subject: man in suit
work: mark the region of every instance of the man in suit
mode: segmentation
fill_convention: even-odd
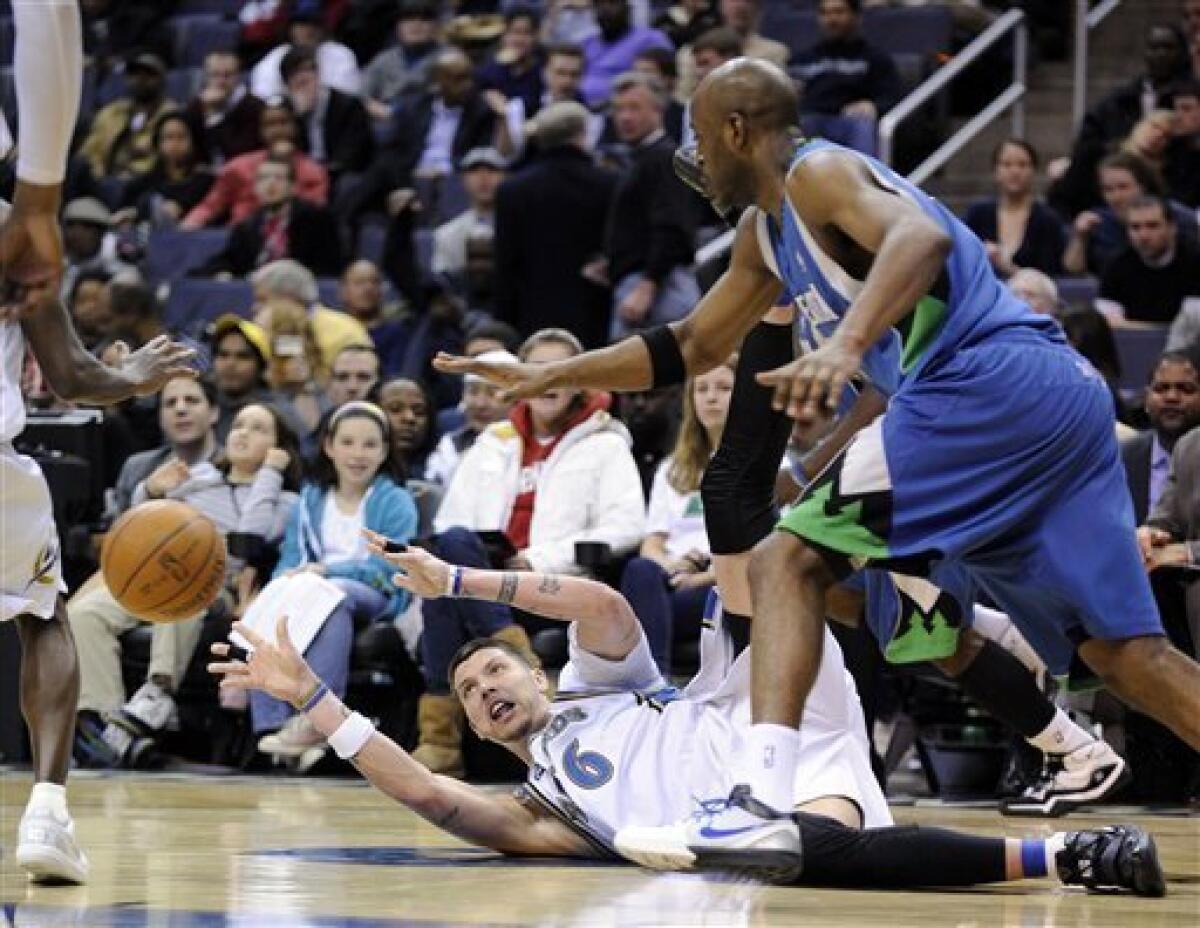
[[[293,48],[282,58],[281,71],[293,109],[300,126],[300,145],[311,157],[325,166],[333,180],[348,171],[363,171],[370,162],[374,147],[374,138],[368,115],[362,103],[355,97],[322,84],[319,77],[317,59],[311,51]]]
[[[497,317],[511,323],[524,337],[544,328],[562,327],[574,332],[587,347],[600,347],[607,343],[610,309],[610,290],[583,269],[603,252],[605,223],[617,184],[617,175],[592,163],[587,142],[591,114],[575,101],[560,101],[543,108],[533,122],[537,155],[529,166],[499,186],[495,211],[495,276]]]
[[[1122,455],[1134,508],[1135,520],[1139,525],[1143,523],[1158,501],[1168,480],[1172,452],[1179,439],[1200,423],[1200,360],[1187,351],[1170,351],[1163,354],[1154,368],[1145,397],[1145,410],[1152,426],[1122,444]]]
[[[200,159],[218,168],[233,158],[262,147],[260,124],[264,104],[244,86],[241,61],[236,52],[220,50],[209,53],[204,59],[202,87],[186,108],[185,115],[200,146]]]
[[[667,101],[664,87],[656,80],[635,72],[623,75],[614,82],[612,118],[619,137],[630,149],[631,166],[619,184],[608,219],[608,275],[614,289],[610,338],[615,341],[640,328],[669,323],[685,316],[701,298],[699,288],[691,268],[694,258],[694,237],[700,211],[692,192],[675,174],[672,163],[676,144],[663,129],[663,115]]]
[[[1194,430],[1178,440],[1171,456],[1171,472],[1160,496],[1145,524],[1138,529],[1138,540],[1148,569],[1156,574],[1164,569],[1192,568],[1200,563],[1200,430]],[[1187,621],[1192,654],[1200,652],[1200,584],[1195,583],[1191,576],[1180,577],[1185,584]]]
[[[192,273],[200,277],[223,273],[242,276],[269,262],[290,258],[309,268],[317,276],[338,276],[343,266],[341,243],[335,219],[329,210],[294,197],[295,174],[292,159],[269,155],[256,169],[255,188],[261,207],[247,219],[233,227],[225,248],[207,263]]]

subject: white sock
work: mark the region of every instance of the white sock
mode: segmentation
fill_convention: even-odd
[[[1077,724],[1060,708],[1056,708],[1054,717],[1050,723],[1043,731],[1027,740],[1030,744],[1046,753],[1059,755],[1068,754],[1097,740],[1091,734]]]
[[[1039,675],[1046,671],[1045,663],[1005,613],[984,606],[976,605],[973,611],[973,619],[972,628],[982,636],[994,642],[1017,658],[1032,673]]]
[[[1052,878],[1058,879],[1057,856],[1065,849],[1066,837],[1066,832],[1055,832],[1044,841],[1046,867],[1048,875]]]
[[[796,759],[799,741],[799,731],[794,728],[773,724],[753,724],[750,729],[743,755],[736,768],[738,774],[734,784],[750,784],[755,799],[780,812],[790,812],[794,803],[794,786]]]
[[[35,809],[48,809],[58,820],[65,822],[70,818],[66,802],[66,789],[64,785],[47,782],[38,782],[33,786],[27,806],[25,811],[31,811]]]

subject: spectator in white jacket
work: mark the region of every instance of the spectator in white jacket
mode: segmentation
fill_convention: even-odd
[[[532,570],[548,573],[581,573],[574,554],[576,542],[606,543],[618,555],[637,547],[644,533],[645,503],[627,429],[608,413],[609,395],[558,389],[515,406],[507,419],[485,429],[459,463],[435,520],[434,550],[445,561],[463,566]],[[422,697],[419,715],[420,740],[413,757],[435,772],[462,777],[462,711],[447,682],[450,659],[463,644],[476,637],[500,637],[532,655],[525,628],[536,630],[551,624],[495,603],[443,597],[423,604],[422,665],[428,692]],[[521,361],[546,362],[582,354],[583,347],[574,335],[564,329],[546,329],[531,335],[519,352]]]

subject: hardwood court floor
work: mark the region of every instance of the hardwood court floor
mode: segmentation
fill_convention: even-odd
[[[1054,827],[1086,827],[1108,820],[1133,819],[1155,831],[1171,883],[1166,900],[1091,895],[1043,881],[950,892],[850,892],[728,884],[690,875],[656,875],[625,866],[501,861],[447,837],[372,790],[355,782],[147,775],[77,776],[72,781],[71,804],[82,841],[92,860],[92,880],[86,888],[30,888],[11,860],[16,824],[28,793],[28,774],[0,771],[0,926],[118,926],[222,926],[286,928],[481,925],[604,926],[782,925],[787,926],[987,926],[1128,928],[1200,926],[1200,818],[1177,815],[1085,814]],[[1004,820],[991,811],[922,807],[896,808],[897,820],[1019,835],[1053,830],[1045,822]]]

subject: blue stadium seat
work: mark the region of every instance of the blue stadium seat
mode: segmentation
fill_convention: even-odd
[[[386,227],[383,223],[375,221],[364,221],[359,228],[358,239],[357,256],[371,261],[378,266],[382,265],[384,247],[386,236]]]
[[[1138,392],[1144,390],[1159,357],[1165,348],[1168,332],[1167,325],[1153,328],[1141,329],[1115,328],[1114,333],[1118,355],[1121,365],[1121,375],[1119,385],[1122,391]]]
[[[198,68],[175,68],[168,73],[166,81],[166,94],[182,108],[194,97],[198,90],[202,79],[202,70]]]
[[[177,64],[182,67],[201,67],[208,52],[216,51],[236,51],[240,35],[240,23],[225,21],[209,15],[176,18],[176,56]]]
[[[148,241],[143,270],[148,279],[153,283],[174,281],[186,276],[190,270],[200,266],[223,248],[228,238],[228,230],[223,228],[192,230],[162,230],[153,232]]]
[[[413,237],[415,256],[418,272],[423,278],[431,275],[431,265],[434,247],[434,229],[427,227],[421,227],[414,230]]]
[[[951,51],[953,27],[951,12],[943,5],[911,8],[880,8],[866,11],[863,20],[863,34],[866,39],[890,54],[907,53],[923,54],[930,57]]]
[[[0,61],[5,65],[11,65],[13,61],[14,51],[14,43],[15,29],[13,20],[10,18],[0,19]]]
[[[812,11],[792,9],[781,3],[766,4],[760,27],[760,34],[786,45],[794,55],[806,49],[815,43],[819,37],[816,14]]]
[[[337,306],[339,303],[339,280],[336,278],[317,278],[318,294],[318,299],[321,304],[325,306]]]
[[[1055,282],[1058,288],[1061,303],[1066,307],[1092,308],[1093,303],[1098,294],[1099,282],[1095,277],[1085,276],[1078,277],[1065,277],[1057,278]]]
[[[253,302],[253,292],[250,284],[243,281],[222,281],[203,279],[185,278],[173,283],[164,310],[164,322],[169,329],[196,338],[202,337],[207,325],[224,313],[233,312],[246,316]]]
[[[126,94],[127,86],[123,71],[112,70],[107,73],[104,78],[95,83],[94,96],[92,102],[94,109],[98,110]]]

